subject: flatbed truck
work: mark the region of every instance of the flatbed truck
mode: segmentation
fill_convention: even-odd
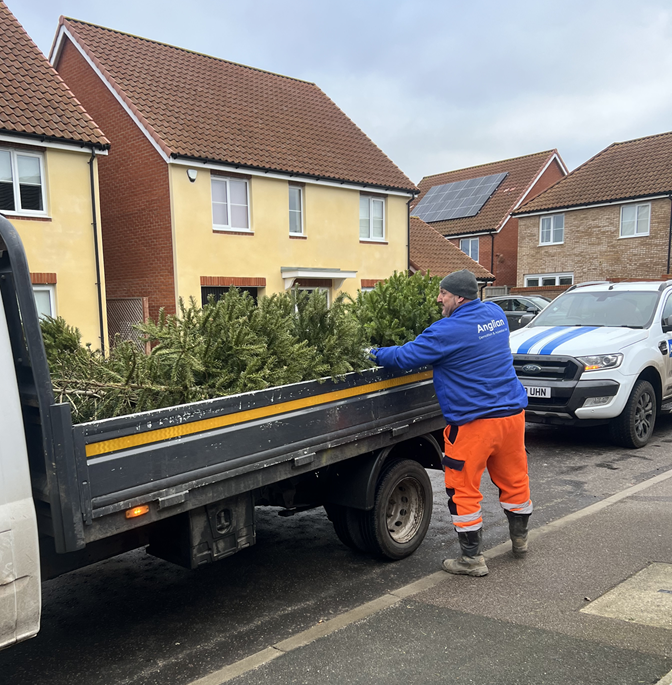
[[[55,402],[26,256],[17,231],[0,215],[0,377],[3,388],[0,413],[0,648],[34,636],[40,629],[41,581],[140,547],[161,558],[194,569],[255,544],[255,508],[262,506],[280,507],[285,515],[323,505],[340,540],[354,549],[392,561],[414,553],[423,540],[432,515],[432,488],[426,469],[441,469],[443,419],[434,393],[431,368],[398,373],[377,368],[332,379],[309,381],[172,407],[73,425],[70,404]]]

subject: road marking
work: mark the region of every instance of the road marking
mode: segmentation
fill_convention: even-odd
[[[380,597],[277,643],[244,659],[240,660],[193,682],[188,685],[221,685],[245,673],[255,669],[290,651],[307,645],[340,629],[397,604],[402,600],[439,584],[450,577],[443,571],[438,571],[407,585],[385,594]],[[562,528],[577,520],[596,513],[626,498],[672,477],[672,469],[640,483],[585,508],[532,530],[528,533],[528,540],[533,541],[545,534]],[[484,552],[486,559],[492,559],[510,551],[512,545],[508,541]],[[672,671],[671,671],[654,685],[672,685]]]

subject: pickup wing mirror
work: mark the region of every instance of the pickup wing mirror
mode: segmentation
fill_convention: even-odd
[[[662,324],[663,332],[667,332],[672,331],[672,315],[670,315],[664,318],[663,317]]]
[[[520,327],[524,327],[534,319],[538,313],[537,309],[531,307],[527,309],[526,313],[523,314],[520,319]]]

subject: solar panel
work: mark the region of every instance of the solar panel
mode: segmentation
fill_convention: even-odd
[[[470,217],[476,215],[508,174],[503,173],[435,186],[429,189],[418,205],[412,210],[413,214],[428,223],[453,219]]]

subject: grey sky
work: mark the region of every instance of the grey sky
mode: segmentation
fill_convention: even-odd
[[[317,83],[415,183],[427,175],[556,147],[571,170],[611,143],[672,130],[672,4],[667,0],[566,0],[552,3],[544,0],[477,0],[457,2],[453,0],[343,0],[328,2],[312,0],[188,0],[6,0],[7,4],[42,51],[48,54],[60,14]]]

